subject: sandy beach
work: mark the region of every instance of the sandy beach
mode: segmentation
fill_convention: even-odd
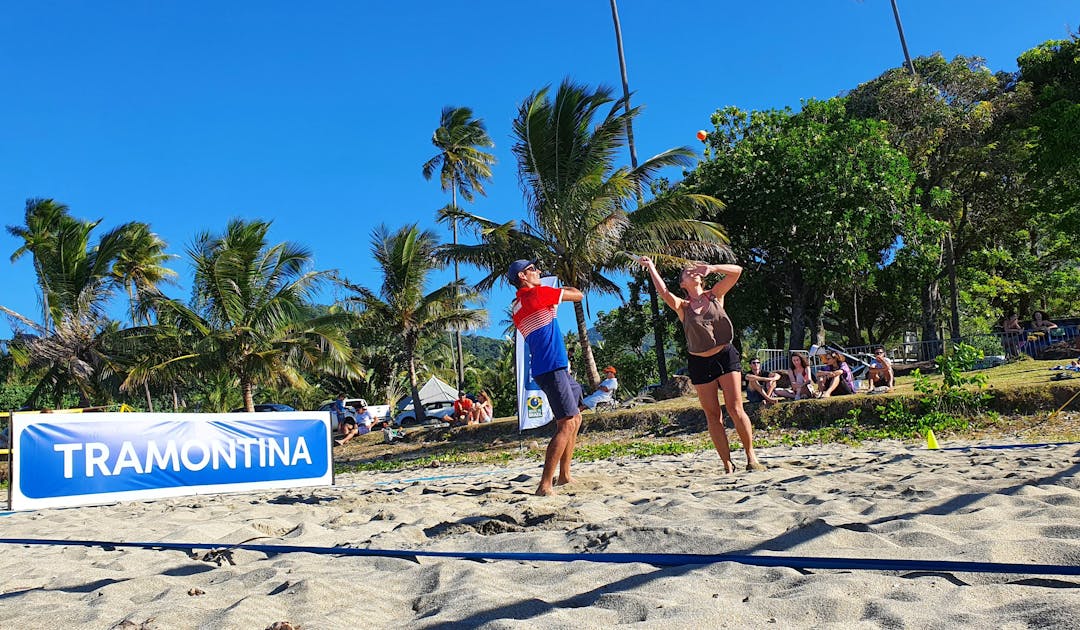
[[[532,497],[541,464],[520,459],[504,467],[462,467],[340,475],[334,488],[204,496],[13,514],[0,519],[4,537],[186,542],[216,545],[252,543],[446,551],[605,553],[727,553],[1080,565],[1080,446],[929,451],[891,441],[848,448],[835,445],[761,450],[767,472],[722,476],[715,453],[576,464],[576,482],[554,497]],[[635,563],[484,561],[347,557],[308,553],[268,554],[238,549],[219,565],[199,546],[192,557],[182,551],[9,545],[0,547],[0,623],[15,628],[264,628],[280,620],[306,629],[399,627],[586,628],[632,625],[651,628],[835,627],[840,628],[1076,628],[1080,622],[1080,578],[1008,574],[770,568],[733,563],[672,567]]]

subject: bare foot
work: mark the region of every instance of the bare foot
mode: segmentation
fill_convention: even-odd
[[[727,461],[723,461],[725,472],[725,474],[730,474],[734,473],[735,469],[734,464],[729,460],[725,460]]]
[[[536,496],[553,496],[557,494],[555,490],[552,486],[546,486],[542,485],[538,487],[535,493]]]
[[[756,460],[752,462],[748,462],[746,469],[749,472],[762,472],[768,469]]]
[[[561,486],[571,484],[575,482],[575,479],[571,477],[563,479],[561,478],[556,481],[556,486]]]

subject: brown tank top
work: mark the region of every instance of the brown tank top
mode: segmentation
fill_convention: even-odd
[[[733,339],[733,327],[729,318],[717,298],[714,295],[700,313],[695,313],[687,301],[683,311],[683,318],[682,322],[687,342],[688,351],[692,353],[703,353],[717,347],[731,343]]]

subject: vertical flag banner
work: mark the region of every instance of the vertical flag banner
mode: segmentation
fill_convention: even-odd
[[[12,421],[12,458],[11,509],[18,510],[85,505],[174,496],[333,484],[330,446],[330,417],[328,412],[289,412],[281,413],[169,414],[156,413],[14,414]]]
[[[519,430],[527,430],[542,426],[552,421],[552,413],[546,396],[532,378],[530,366],[530,355],[523,336],[515,330],[515,352]],[[541,283],[546,286],[556,286],[557,280],[554,276],[541,278]]]

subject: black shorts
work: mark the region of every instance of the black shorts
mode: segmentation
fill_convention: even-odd
[[[714,381],[722,375],[733,372],[738,373],[742,370],[739,353],[732,344],[728,344],[723,350],[711,356],[703,357],[691,354],[688,355],[688,372],[693,385],[703,385]]]
[[[545,394],[552,411],[553,418],[557,420],[572,417],[579,414],[579,404],[582,399],[582,388],[564,367],[553,371],[538,375],[534,375],[534,380]]]

